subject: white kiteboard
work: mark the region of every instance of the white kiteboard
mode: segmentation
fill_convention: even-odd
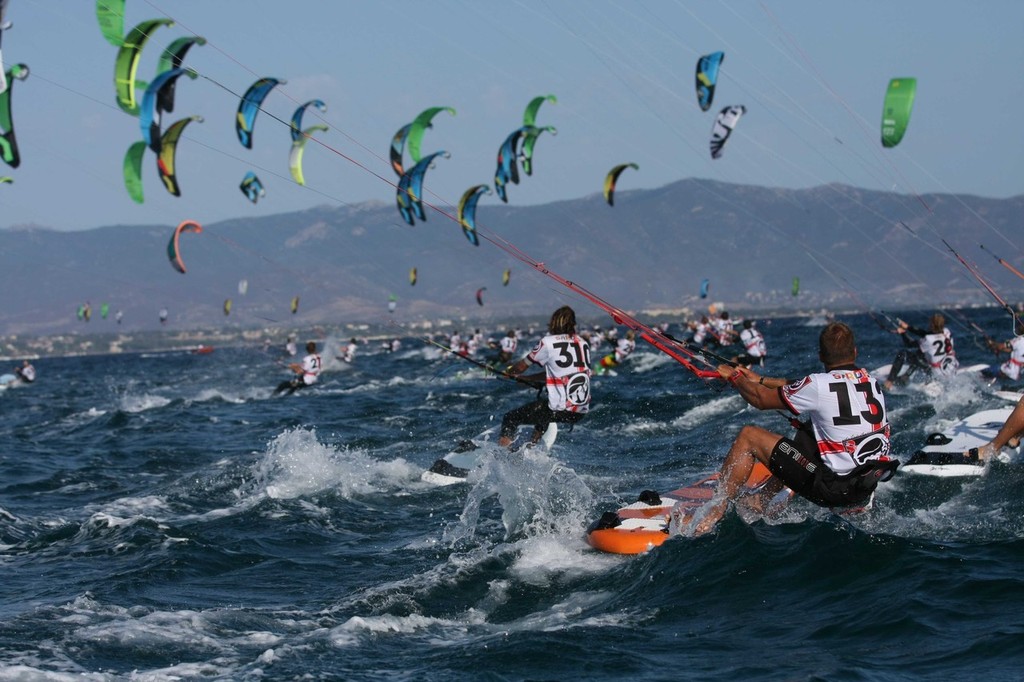
[[[1002,390],[996,390],[993,395],[1005,400],[1016,403],[1020,401],[1024,396],[1024,392],[1018,392]]]
[[[990,366],[986,364],[973,364],[958,367],[955,374],[959,375],[978,373]],[[891,363],[877,368],[871,372],[871,376],[875,378],[883,381],[887,379],[892,367]],[[910,369],[912,363],[906,362],[900,369],[897,378],[905,377]],[[922,374],[924,377],[927,373]]]
[[[900,471],[912,474],[945,477],[981,476],[986,469],[986,461],[966,454],[970,449],[985,445],[993,439],[1006,420],[1013,408],[1001,408],[978,412],[951,425],[941,432],[932,433],[927,437],[925,446],[919,450],[905,463],[901,465]],[[1000,461],[1008,461],[1014,455],[1020,453],[1020,446],[1016,448],[1004,448],[999,455]]]
[[[476,439],[462,441],[450,452],[433,463],[429,469],[421,474],[421,480],[434,485],[443,486],[465,483],[470,472],[483,464],[486,458],[492,455],[497,441],[492,439],[496,429],[492,428],[481,434]],[[557,424],[552,421],[536,446],[546,451],[551,448],[557,438],[558,430]]]

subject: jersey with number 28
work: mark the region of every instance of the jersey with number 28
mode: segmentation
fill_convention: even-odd
[[[590,396],[590,348],[588,342],[577,335],[547,335],[540,340],[537,345],[527,356],[529,360],[545,367],[549,409],[553,411],[567,411],[585,413],[589,410]]]
[[[819,451],[825,464],[840,476],[867,461],[889,454],[889,426],[883,396],[876,381],[863,369],[836,369],[831,371],[813,374],[780,389],[783,400],[794,414],[807,416],[811,420]]]

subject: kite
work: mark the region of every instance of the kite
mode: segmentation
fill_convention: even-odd
[[[397,297],[393,294],[389,294],[388,303],[388,309],[389,313],[393,313],[397,307]]]
[[[418,276],[417,267],[412,267],[409,272],[409,281],[411,286],[415,286],[418,280]]]
[[[253,172],[249,170],[244,177],[240,185],[240,189],[245,196],[253,203],[257,203],[258,199],[265,196],[266,192],[258,176]]]
[[[431,154],[423,158],[411,169],[404,173],[397,186],[396,199],[400,213],[405,221],[410,225],[414,225],[414,216],[422,221],[426,221],[426,215],[422,206],[422,190],[425,173],[436,157],[450,158],[450,154],[442,150]]]
[[[479,305],[482,306],[484,305],[482,295],[486,288],[487,287],[482,287],[476,291],[476,300]]]
[[[229,299],[225,299],[223,306],[223,312],[226,317],[230,314],[232,306],[232,299],[228,298]]]
[[[190,220],[185,220],[176,227],[171,237],[167,247],[167,251],[168,257],[173,268],[182,274],[186,274],[186,269],[180,255],[179,244],[180,235],[184,232],[202,233],[202,226],[197,222]]]
[[[546,101],[553,104],[557,103],[557,96],[553,95],[540,96],[533,98],[527,106],[524,112],[523,121],[523,126],[535,126],[536,122],[536,116],[541,105]]]
[[[509,268],[503,271],[502,282],[503,286],[507,286],[509,284],[511,272]]]
[[[396,201],[399,212],[405,222],[411,226],[415,224],[412,211],[412,200],[409,193],[409,186],[411,182],[411,169],[408,173],[403,173],[396,187]]]
[[[720,66],[724,58],[724,52],[716,52],[699,57],[696,67],[696,90],[698,103],[702,111],[708,111],[711,107]]]
[[[410,122],[398,130],[392,138],[390,149],[390,159],[391,165],[396,174],[400,177],[404,174],[403,155],[405,144],[412,125]]]
[[[793,297],[798,296],[799,292],[800,285],[800,281],[799,277],[793,277],[792,283],[792,287],[791,292]]]
[[[421,142],[426,129],[432,127],[432,120],[439,113],[443,111],[449,112],[453,116],[457,115],[455,109],[448,107],[433,107],[425,110],[418,115],[409,126],[407,137],[405,141],[408,147],[410,158],[416,163],[420,162],[422,158],[421,149]]]
[[[11,102],[13,87],[13,79],[24,80],[29,76],[29,68],[24,64],[19,63],[14,65],[5,72],[8,82],[8,87],[0,93],[0,159],[13,168],[17,168],[20,164],[20,155],[17,146],[13,124]]]
[[[136,202],[140,204],[144,202],[143,186],[141,177],[142,169],[142,162],[147,146],[144,141],[137,141],[130,146],[126,152],[123,163],[123,171],[125,186],[131,198]]]
[[[703,299],[708,296],[709,290],[710,281],[708,278],[704,278],[701,283],[700,288],[700,298]]]
[[[248,287],[248,281],[245,279],[241,279],[238,284],[238,291],[239,295],[243,295],[243,296],[247,293]]]
[[[3,31],[12,28],[12,23],[4,19],[8,2],[8,0],[0,0],[0,41],[2,41]],[[8,79],[3,64],[2,50],[0,50],[0,95],[8,89]]]
[[[169,193],[175,196],[180,196],[181,192],[176,177],[175,164],[176,150],[179,139],[185,127],[192,121],[203,122],[203,118],[197,115],[185,118],[175,122],[164,132],[160,142],[160,149],[157,159],[157,165],[160,177]]]
[[[457,214],[460,225],[468,241],[475,246],[479,246],[479,241],[476,230],[475,221],[475,215],[478,201],[482,195],[491,193],[490,186],[485,184],[480,184],[469,188],[461,197],[458,203]]]
[[[122,47],[124,40],[124,14],[125,0],[96,0],[96,15],[102,35],[113,47]]]
[[[902,139],[905,133],[909,122],[916,90],[916,78],[895,78],[890,80],[884,101],[881,131],[881,137],[883,148],[895,147]]]
[[[746,108],[742,105],[735,105],[723,108],[716,117],[715,122],[713,126],[710,144],[711,155],[713,159],[718,159],[722,154],[725,143],[730,136],[741,116],[746,113]]]
[[[308,107],[313,106],[324,114],[327,110],[326,104],[322,101],[318,99],[313,99],[299,106],[293,114],[291,121],[291,135],[293,143],[304,138],[301,126],[303,117],[305,112]]]
[[[149,148],[158,154],[160,150],[160,134],[161,112],[165,110],[160,107],[160,101],[166,101],[166,97],[162,98],[160,93],[170,86],[172,89],[179,76],[186,75],[193,80],[199,76],[193,69],[176,68],[160,73],[146,88],[139,113],[139,122],[143,140]],[[173,94],[170,99],[173,103]]]
[[[100,313],[102,319],[107,319],[109,312],[109,303],[102,303],[100,307]]]
[[[427,169],[431,167],[433,160],[439,156],[446,159],[450,158],[450,154],[442,150],[431,154],[419,160],[410,172],[411,179],[409,189],[409,194],[412,201],[413,210],[416,216],[422,221],[426,221],[426,216],[422,206],[423,183]]]
[[[497,160],[497,166],[494,181],[495,190],[502,201],[507,204],[506,185],[510,182],[515,184],[519,183],[518,167],[516,161],[516,147],[521,137],[528,128],[524,126],[512,132],[505,140],[499,149]]]
[[[307,128],[301,132],[298,139],[293,140],[289,158],[289,167],[292,177],[298,185],[305,185],[302,167],[302,160],[306,144],[314,132],[320,131],[325,132],[329,130],[326,125],[317,124]]]
[[[241,144],[248,149],[252,149],[252,135],[255,118],[265,98],[276,85],[287,83],[280,79],[267,77],[259,79],[250,86],[240,101],[235,122],[236,132]]]
[[[176,39],[164,50],[158,62],[157,73],[161,74],[170,70],[181,68],[186,54],[193,45],[206,45],[206,39],[199,36],[189,36]],[[158,91],[157,100],[158,111],[173,112],[175,89],[175,82],[172,81]],[[194,79],[196,75],[189,75]],[[106,0],[98,0],[102,2]]]
[[[635,170],[640,169],[636,163],[626,163],[615,166],[611,169],[606,176],[604,183],[604,196],[609,206],[614,206],[614,192],[619,175],[627,168],[631,168]]]
[[[0,184],[12,184],[14,181],[12,177],[8,176],[3,176],[1,177],[0,178]]]
[[[290,310],[293,315],[296,314],[299,306],[299,296],[296,296],[291,299]]]
[[[528,176],[532,175],[532,159],[534,146],[540,134],[544,132],[548,132],[552,135],[557,135],[557,129],[552,126],[539,127],[533,126],[526,126],[520,153],[518,158],[522,163],[523,170]]]
[[[174,26],[174,21],[167,18],[161,18],[144,21],[133,28],[125,38],[118,52],[115,63],[115,76],[114,80],[118,106],[127,113],[137,117],[139,113],[139,103],[136,96],[136,89],[144,89],[147,85],[144,81],[135,81],[142,49],[154,31],[161,26]]]

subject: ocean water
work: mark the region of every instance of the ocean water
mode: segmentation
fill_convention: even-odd
[[[715,532],[702,538],[676,537],[646,556],[622,557],[596,553],[583,540],[588,523],[648,488],[667,490],[717,469],[740,426],[751,422],[788,433],[785,419],[750,409],[733,392],[708,387],[643,343],[615,376],[596,377],[592,414],[544,455],[488,463],[464,485],[438,489],[420,482],[420,473],[456,443],[496,425],[504,411],[533,397],[533,391],[482,374],[413,337],[396,354],[363,345],[351,366],[330,357],[320,385],[285,398],[270,395],[285,375],[276,355],[255,347],[218,348],[209,356],[177,352],[39,359],[37,384],[0,395],[0,680],[340,679],[451,680],[1018,680],[1024,677],[1024,473],[1020,463],[994,464],[986,476],[967,481],[898,477],[881,489],[872,512],[842,518],[797,499],[778,520],[746,522],[731,512]],[[908,458],[929,433],[976,410],[1007,406],[976,379],[961,377],[933,391],[912,385],[887,395],[897,456]],[[769,345],[768,375],[796,377],[815,370],[818,321],[795,318],[759,322]],[[901,344],[865,316],[854,316],[862,364],[870,368],[889,363]],[[994,361],[953,324],[963,363]],[[1010,327],[998,311],[971,311],[972,318],[1001,339]]]

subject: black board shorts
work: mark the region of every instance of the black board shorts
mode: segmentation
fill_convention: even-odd
[[[817,451],[816,444],[807,432],[800,430],[795,439],[782,438],[777,442],[770,455],[768,469],[797,494],[819,506],[828,507],[847,507],[861,504],[868,500],[880,480],[889,480],[899,461],[872,461],[858,467],[845,476],[838,475],[825,465]]]

